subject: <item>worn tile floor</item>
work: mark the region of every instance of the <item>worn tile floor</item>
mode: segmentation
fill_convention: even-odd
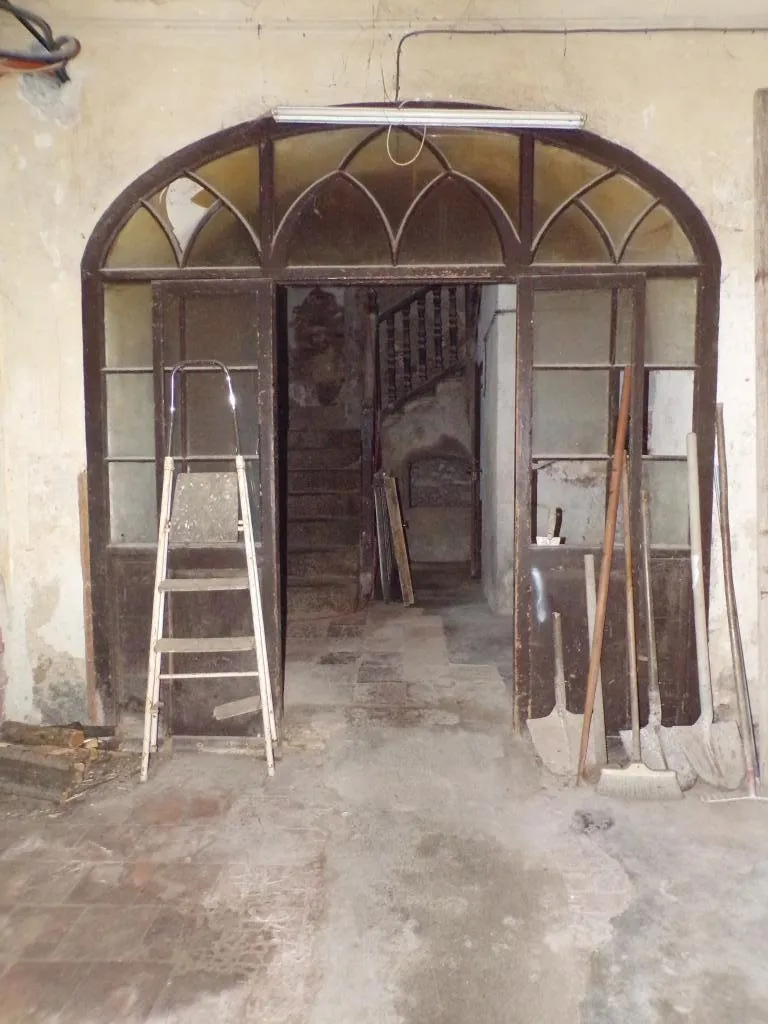
[[[0,1021],[92,1024],[230,1024],[574,1024],[768,1022],[768,857],[768,804],[704,804],[695,790],[678,805],[614,805],[583,789],[564,788],[538,769],[528,743],[512,738],[507,688],[510,623],[491,616],[470,587],[447,604],[428,592],[420,609],[373,606],[364,617],[292,628],[287,676],[287,743],[275,779],[266,781],[263,762],[249,755],[185,753],[158,762],[149,784],[115,784],[61,810],[3,803],[0,836]]]

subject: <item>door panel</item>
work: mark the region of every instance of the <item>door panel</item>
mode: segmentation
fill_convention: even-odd
[[[121,543],[113,528],[108,561],[112,600],[111,670],[119,688],[121,710],[134,710],[143,701],[150,622],[161,464],[167,443],[166,424],[170,370],[179,359],[218,359],[230,366],[236,398],[241,448],[246,460],[255,535],[261,546],[258,556],[272,681],[278,715],[282,708],[282,654],[280,616],[276,498],[274,375],[273,286],[267,282],[188,281],[159,283],[153,286],[154,480],[151,523],[133,524],[139,512],[133,510],[132,531],[151,543]],[[232,418],[222,374],[200,371],[184,376],[178,392],[174,452],[182,456],[184,472],[234,470]],[[211,714],[215,705],[253,692],[255,680],[218,678],[211,680],[185,680],[166,685],[166,725],[171,733],[194,735],[216,734],[243,735],[261,727],[257,716],[216,722]],[[225,592],[212,594],[172,594],[167,599],[168,628],[178,635],[211,636],[249,632],[248,592]],[[171,549],[170,563],[175,573],[195,575],[198,565],[211,575],[246,567],[240,543],[195,550],[184,548]],[[202,656],[189,656],[173,665],[177,671],[204,671],[220,666],[222,671],[255,667],[240,661],[210,663]],[[120,519],[117,494],[112,496],[112,506]],[[148,519],[148,506],[145,500],[139,511]]]
[[[529,717],[546,716],[554,705],[553,611],[561,612],[569,711],[582,712],[589,657],[584,555],[592,552],[599,572],[613,442],[624,368],[633,366],[633,392],[629,438],[629,469],[642,715],[646,715],[646,621],[641,596],[639,506],[642,483],[662,477],[666,486],[650,490],[656,523],[669,522],[668,510],[680,505],[680,485],[685,483],[685,460],[658,461],[649,451],[648,376],[644,370],[645,281],[641,275],[630,274],[609,278],[592,277],[522,278],[519,291],[516,536],[515,709],[518,728]],[[688,534],[678,526],[653,536],[651,555],[662,696],[666,723],[689,721],[697,710],[691,610]],[[627,727],[629,716],[623,549],[624,524],[620,515],[611,573],[602,662],[603,686],[608,732]],[[541,544],[556,509],[560,545]],[[689,402],[686,430],[691,430]]]

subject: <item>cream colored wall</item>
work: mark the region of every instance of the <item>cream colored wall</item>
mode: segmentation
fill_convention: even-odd
[[[83,53],[71,67],[72,84],[52,97],[9,77],[0,81],[0,176],[4,224],[0,264],[1,391],[4,501],[0,514],[0,566],[9,604],[2,626],[7,674],[6,713],[15,717],[83,713],[84,647],[76,476],[85,467],[79,265],[84,245],[100,214],[122,189],[156,161],[199,137],[260,114],[277,102],[335,103],[392,98],[397,40],[408,29],[460,22],[466,28],[511,23],[506,0],[434,0],[417,5],[404,0],[268,2],[249,0],[59,0],[55,3],[34,4],[59,33],[72,32],[82,40]],[[766,34],[710,34],[424,37],[409,40],[403,48],[401,96],[463,100],[519,107],[556,107],[586,111],[590,130],[629,147],[673,177],[697,202],[714,229],[723,255],[720,397],[726,404],[738,588],[750,679],[756,670],[753,227],[752,204],[752,96],[765,83]],[[530,0],[517,6],[515,26],[596,25],[638,25],[637,7],[595,0],[574,12],[572,3]],[[728,642],[716,556],[712,610],[713,670],[720,689],[728,674]],[[674,23],[718,24],[720,3],[678,3]],[[727,14],[731,25],[768,21],[759,2],[741,2]],[[643,4],[644,24],[672,24],[661,0]]]

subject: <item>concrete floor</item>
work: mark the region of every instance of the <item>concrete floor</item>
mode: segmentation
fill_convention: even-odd
[[[5,802],[0,837],[0,1021],[94,1024],[249,1022],[261,1024],[624,1024],[768,1022],[768,858],[768,803],[703,803],[696,789],[677,805],[609,803],[586,789],[565,788],[539,769],[528,744],[511,736],[506,673],[511,624],[493,618],[470,589],[447,608],[434,593],[420,609],[372,607],[366,618],[292,629],[287,680],[287,744],[275,778],[267,782],[263,763],[251,757],[187,752],[159,762],[148,786],[125,782],[55,812]]]

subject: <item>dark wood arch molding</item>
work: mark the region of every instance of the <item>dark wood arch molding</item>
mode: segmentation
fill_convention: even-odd
[[[509,211],[494,193],[441,152],[439,141],[424,139],[424,149],[438,168],[407,205],[399,223],[394,224],[372,190],[353,174],[355,158],[387,131],[373,128],[335,163],[302,188],[278,220],[274,148],[284,139],[312,139],[320,133],[339,131],[338,127],[276,125],[268,116],[217,132],[168,156],[127,186],[100,218],[87,242],[82,260],[86,424],[96,672],[102,703],[108,717],[116,716],[116,696],[109,670],[109,579],[104,555],[109,547],[105,459],[104,286],[113,282],[147,282],[167,286],[175,281],[221,282],[242,290],[248,280],[271,295],[278,284],[422,284],[426,281],[505,282],[581,275],[599,283],[632,271],[656,277],[691,277],[698,280],[696,343],[695,423],[714,410],[719,296],[720,259],[713,233],[696,205],[675,182],[631,151],[588,132],[516,132],[494,129],[487,133],[518,136],[516,167],[510,169],[517,183],[519,208]],[[389,259],[374,265],[357,265],[352,251],[348,261],[323,266],[302,264],[290,255],[294,233],[306,208],[340,179],[358,191],[385,230],[389,248]],[[499,243],[501,259],[446,264],[441,253],[421,264],[399,264],[400,246],[419,211],[448,182],[461,187],[483,211]],[[534,154],[538,143],[564,150],[606,167],[604,171],[563,199],[534,231]],[[633,237],[658,206],[666,208],[687,239],[694,257],[689,262],[642,265],[621,263]],[[616,244],[585,202],[590,191],[620,174],[653,197]],[[607,250],[605,262],[534,263],[543,241],[562,215],[576,209]],[[109,266],[109,255],[122,229],[141,209],[165,236],[176,266]],[[200,170],[212,162],[249,147],[258,152],[258,217],[246,217],[229,195],[208,180]],[[246,265],[190,265],[195,245],[209,226],[221,216],[229,216],[250,241],[253,262]],[[178,179],[186,179],[207,193],[210,204],[181,245],[151,200]],[[699,452],[702,467],[712,465],[714,433],[708,426],[700,432]],[[707,551],[712,495],[703,488],[702,510]],[[400,129],[421,143],[421,131]]]

